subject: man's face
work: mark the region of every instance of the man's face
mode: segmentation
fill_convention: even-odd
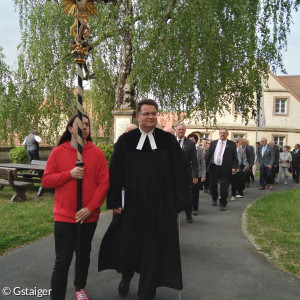
[[[300,148],[299,147],[297,143],[294,147],[296,150]]]
[[[182,125],[178,125],[176,128],[176,134],[179,139],[181,139],[185,136],[186,130],[184,126]]]
[[[209,139],[206,143],[207,148],[209,148],[211,143],[211,141]]]
[[[154,105],[150,105],[144,104],[143,106],[142,104],[141,110],[136,116],[137,119],[139,123],[141,130],[145,131],[143,132],[148,132],[150,131],[156,126],[157,122],[157,111],[155,106]]]
[[[201,146],[204,148],[206,148],[207,142],[206,140],[202,140],[201,142]]]
[[[225,141],[227,139],[228,135],[228,133],[226,129],[221,129],[219,132],[219,136],[222,141]]]
[[[267,144],[267,139],[263,139],[265,138],[261,139],[261,142],[262,146],[268,145]]]

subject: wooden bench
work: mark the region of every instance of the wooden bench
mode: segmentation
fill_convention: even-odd
[[[16,201],[20,200],[19,199],[23,200],[27,200],[25,193],[28,187],[34,186],[33,185],[33,183],[29,182],[18,181],[17,173],[17,169],[13,168],[8,168],[0,167],[0,190],[3,190],[4,186],[11,186],[15,192],[11,199],[11,202]]]
[[[37,172],[31,173],[25,172],[27,173],[20,173],[19,171],[18,176],[19,180],[22,179],[23,181],[35,183],[41,183],[41,178],[43,174],[43,172]],[[34,165],[46,166],[47,161],[39,160],[33,160],[32,159],[31,164]],[[41,186],[38,191],[37,194],[38,197],[42,196],[44,191],[44,188]]]
[[[18,173],[19,177],[20,178],[24,178],[25,181],[27,181],[26,178],[30,178],[32,182],[36,182],[39,183],[41,175],[35,172],[31,173],[25,172],[23,173]],[[31,163],[33,165],[47,166],[46,165],[47,161],[36,160],[32,160]],[[32,179],[34,178],[39,178],[36,180]]]

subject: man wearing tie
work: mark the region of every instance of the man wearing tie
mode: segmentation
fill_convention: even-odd
[[[267,140],[266,138],[262,138],[261,140],[261,144],[258,149],[257,155],[257,159],[259,163],[260,167],[260,186],[259,190],[264,190],[266,184],[270,184],[269,186],[270,190],[273,190],[272,175],[272,169],[274,162],[275,158],[275,154],[274,147],[271,146],[267,144]]]
[[[185,204],[186,222],[191,223],[193,222],[192,215],[192,195],[193,185],[198,183],[199,174],[198,167],[197,152],[195,147],[195,143],[189,139],[185,137],[186,129],[185,125],[181,123],[176,125],[176,133],[179,144],[182,149],[185,163],[188,174],[189,185],[190,191],[190,196],[188,200]]]
[[[210,180],[210,184],[212,199],[212,205],[215,206],[217,205],[218,193],[218,182],[220,182],[220,210],[225,212],[227,203],[228,191],[230,180],[230,175],[237,172],[238,162],[236,149],[236,145],[234,142],[227,139],[228,135],[228,131],[225,127],[219,130],[219,140],[212,141],[207,153],[206,157],[206,161],[207,171],[209,172]]]

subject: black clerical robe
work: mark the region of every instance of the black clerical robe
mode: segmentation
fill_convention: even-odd
[[[182,279],[180,254],[177,223],[177,214],[183,207],[188,195],[188,178],[181,149],[174,136],[155,127],[154,134],[157,149],[152,151],[148,136],[141,151],[136,149],[141,135],[139,129],[123,134],[118,140],[111,160],[110,171],[110,188],[107,199],[107,207],[111,209],[121,207],[121,189],[125,187],[125,207],[122,214],[115,216],[102,241],[100,248],[98,266],[99,271],[107,269],[115,269],[119,272],[135,271],[139,273],[143,281],[154,287],[165,286],[177,289],[182,289]]]

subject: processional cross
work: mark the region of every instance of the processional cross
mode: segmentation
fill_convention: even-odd
[[[78,135],[77,139],[78,143],[77,154],[77,159],[76,166],[83,166],[84,164],[82,160],[82,124],[83,108],[82,104],[83,94],[83,87],[82,83],[83,79],[83,74],[82,67],[84,67],[86,74],[86,80],[89,76],[86,64],[86,59],[91,48],[87,40],[90,35],[90,29],[88,25],[88,16],[93,15],[98,16],[95,4],[94,2],[108,2],[108,0],[62,0],[63,15],[64,14],[70,13],[76,19],[70,30],[71,34],[75,39],[71,44],[71,52],[74,56],[77,64],[78,86],[77,88],[78,96],[77,106],[78,128]],[[81,244],[82,242],[81,225],[79,221],[77,224],[77,256],[78,266],[80,269],[81,259]],[[77,179],[77,212],[82,208],[82,179]],[[78,267],[75,272],[79,272]]]

